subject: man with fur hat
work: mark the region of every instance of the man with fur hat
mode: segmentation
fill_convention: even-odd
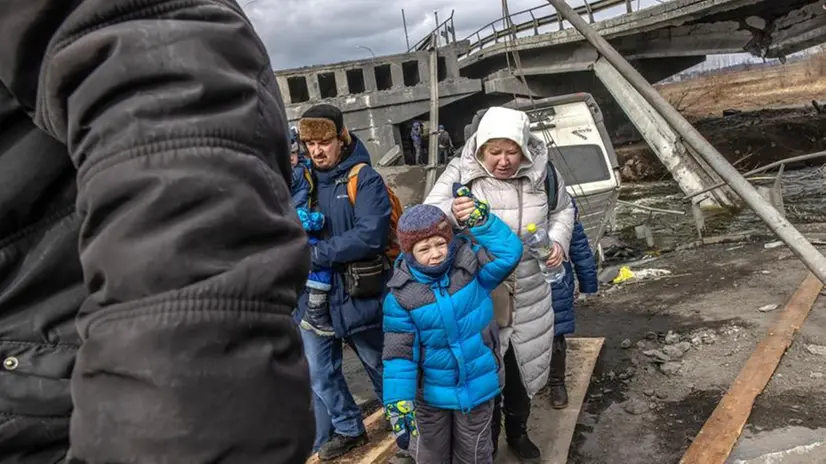
[[[384,255],[388,243],[391,211],[391,205],[383,179],[370,165],[370,156],[362,142],[346,130],[341,110],[331,105],[321,104],[309,108],[299,121],[299,133],[313,164],[315,179],[313,207],[325,216],[326,224],[320,235],[321,239],[311,247],[312,271],[330,267],[335,270],[328,295],[329,316],[335,337],[324,337],[311,330],[301,330],[310,369],[312,389],[316,397],[315,406],[317,432],[315,445],[322,460],[334,459],[368,442],[360,410],[349,391],[342,372],[342,341],[346,341],[357,353],[373,383],[377,396],[381,398],[381,373],[383,337],[381,308],[389,272]],[[306,291],[299,299],[297,317],[302,320],[307,312],[309,295]],[[353,199],[348,191],[351,177],[357,180],[357,188]]]

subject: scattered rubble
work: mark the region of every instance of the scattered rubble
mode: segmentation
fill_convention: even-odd
[[[811,344],[806,346],[806,350],[810,353],[814,355],[822,356],[826,356],[826,346],[820,345],[811,345]]]
[[[665,362],[659,366],[660,371],[664,374],[670,376],[677,374],[681,370],[682,364],[678,362]]]
[[[632,343],[630,339],[624,339],[621,343],[621,347],[622,349],[626,349],[630,348]]]
[[[623,405],[623,409],[628,413],[634,415],[641,415],[647,412],[651,409],[649,403],[645,401],[638,399],[632,399],[627,401]]]
[[[653,358],[654,362],[661,362],[663,363],[671,361],[671,357],[661,350],[647,350],[642,353],[649,357]]]
[[[669,331],[665,337],[665,343],[668,345],[672,345],[680,342],[681,338],[679,334],[675,334],[673,331]]]
[[[682,358],[685,353],[691,348],[691,344],[687,342],[681,342],[674,345],[668,345],[663,348],[663,352],[667,355],[673,359],[678,359]]]
[[[777,304],[768,304],[770,305],[766,305],[759,308],[758,309],[759,312],[770,312],[775,310],[780,306]]]

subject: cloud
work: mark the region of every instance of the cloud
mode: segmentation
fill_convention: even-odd
[[[500,1],[486,0],[411,0],[239,0],[268,49],[275,69],[283,69],[344,61],[369,57],[371,52],[359,47],[369,47],[377,56],[406,52],[405,37],[401,13],[404,7],[411,45],[427,35],[435,26],[433,12],[438,11],[440,20],[444,20],[455,10],[454,20],[457,39],[461,40],[481,27],[500,18],[502,14]],[[543,14],[550,14],[550,6],[541,0],[508,0],[511,13],[543,5]],[[582,0],[570,0],[572,6],[582,5]],[[657,0],[643,0],[643,5],[652,3]],[[525,14],[523,20],[530,19]]]

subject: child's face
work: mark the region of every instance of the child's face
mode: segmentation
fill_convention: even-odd
[[[420,265],[431,267],[439,265],[446,259],[448,252],[448,244],[446,239],[440,236],[434,236],[418,242],[413,246],[412,252],[413,256]]]
[[[290,159],[292,167],[296,167],[298,163],[298,152],[291,152]]]

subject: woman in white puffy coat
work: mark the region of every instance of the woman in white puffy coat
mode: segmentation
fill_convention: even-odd
[[[453,199],[453,188],[456,183],[467,186],[477,198],[487,201],[495,214],[508,224],[515,233],[522,236],[531,222],[544,227],[555,243],[554,250],[547,263],[552,266],[561,263],[567,253],[574,223],[574,209],[559,172],[551,173],[550,182],[545,181],[550,167],[547,147],[544,141],[531,134],[527,115],[523,112],[494,106],[483,115],[476,132],[467,142],[460,157],[451,161],[425,201],[441,208],[449,218],[465,217],[474,205],[465,198]],[[495,309],[505,367],[504,406],[506,435],[509,448],[524,461],[540,458],[540,451],[526,435],[531,399],[548,381],[554,331],[554,317],[550,285],[543,278],[537,260],[528,254],[526,250],[517,269],[494,294]],[[493,427],[494,446],[498,439],[500,424],[495,415]],[[547,192],[549,184],[554,192]]]

